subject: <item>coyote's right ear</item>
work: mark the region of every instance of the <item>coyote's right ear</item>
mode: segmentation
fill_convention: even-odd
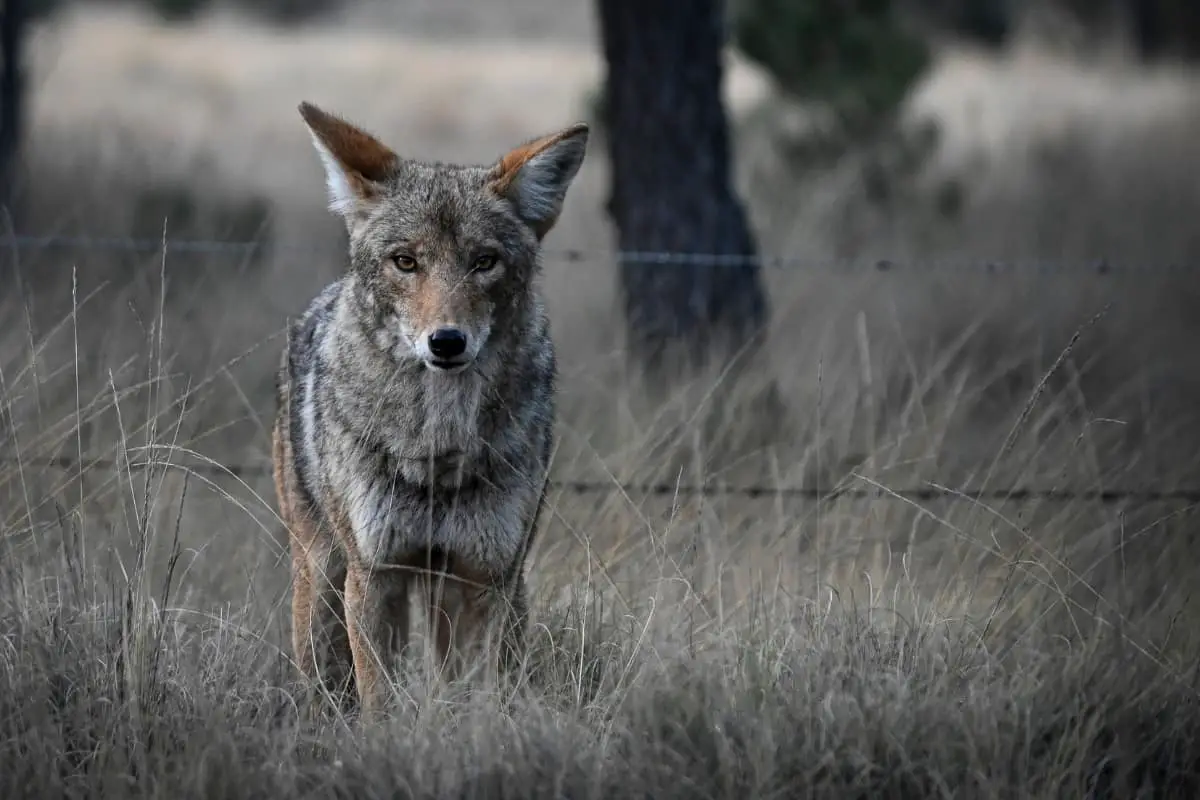
[[[371,135],[337,116],[330,114],[307,102],[302,102],[298,108],[308,128],[325,170],[330,210],[344,217],[349,227],[370,208],[380,193],[379,184],[391,174],[399,162],[399,156]]]
[[[561,211],[567,190],[578,172],[585,154],[589,131],[587,124],[577,123],[560,131],[529,142],[510,151],[493,166],[490,174],[492,190],[512,200],[518,213],[532,228],[539,239],[545,236],[555,224]]]

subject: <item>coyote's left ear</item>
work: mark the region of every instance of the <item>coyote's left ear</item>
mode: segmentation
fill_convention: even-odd
[[[567,190],[578,172],[585,155],[589,129],[586,123],[578,123],[558,132],[545,136],[521,146],[504,155],[492,169],[491,187],[514,203],[518,214],[534,231],[540,240],[552,229],[560,214]]]
[[[330,210],[342,216],[349,227],[353,227],[355,219],[363,215],[378,197],[381,183],[392,174],[400,159],[394,152],[368,133],[344,120],[305,102],[300,104],[299,111],[309,129],[315,147],[321,159],[326,176]]]

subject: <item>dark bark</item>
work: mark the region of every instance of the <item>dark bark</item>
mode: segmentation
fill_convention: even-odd
[[[599,20],[608,69],[604,103],[613,183],[609,211],[616,227],[622,252],[677,252],[750,257],[756,250],[744,209],[734,193],[731,174],[729,134],[721,95],[722,49],[725,39],[723,3],[712,0],[598,0]],[[702,361],[711,356],[713,346],[747,347],[766,321],[767,311],[757,265],[666,264],[626,258],[620,265],[621,287],[630,338],[631,355],[646,368],[657,369],[667,352]]]
[[[1200,7],[1195,0],[1123,0],[1131,25],[1133,39],[1139,55],[1145,60],[1154,60],[1162,56],[1177,57],[1192,60],[1200,59]]]
[[[3,0],[0,4],[0,205],[10,211],[14,193],[14,180],[17,155],[20,144],[23,119],[24,89],[21,49],[24,31],[25,15],[24,0]]]
[[[758,357],[768,313],[747,215],[733,188],[729,130],[722,99],[723,49],[726,39],[724,3],[719,0],[596,0],[607,66],[604,112],[612,179],[609,207],[622,253],[695,254],[724,257],[724,263],[664,263],[652,258],[622,257],[619,282],[628,332],[630,366],[640,373],[650,399],[667,402],[655,419],[646,464],[659,471],[655,479],[695,468],[732,479],[731,464],[751,468],[756,455],[789,438],[786,407],[771,375],[761,372]],[[700,376],[702,407],[693,408],[673,390]],[[723,381],[707,388],[706,366],[722,370]]]
[[[1056,0],[1060,5],[1082,23],[1086,32],[1093,37],[1109,30],[1118,31],[1126,29],[1138,56],[1144,61],[1152,62],[1163,58],[1195,60],[1200,56],[1200,4],[1195,0]]]
[[[1141,0],[1128,0],[1126,4],[1131,24],[1133,39],[1139,56],[1144,59],[1156,57],[1163,47],[1166,37],[1163,22],[1152,3]]]

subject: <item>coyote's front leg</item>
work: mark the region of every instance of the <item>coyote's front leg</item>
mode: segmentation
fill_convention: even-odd
[[[350,689],[352,680],[352,657],[347,636],[341,595],[345,573],[344,567],[332,549],[317,542],[306,552],[300,543],[293,539],[292,573],[293,577],[292,628],[293,650],[299,671],[315,688],[322,688],[341,700]]]
[[[409,637],[409,576],[402,570],[379,570],[356,561],[349,567],[346,578],[345,599],[346,620],[357,686],[364,717],[376,717],[385,706],[391,681],[396,675],[400,657]]]
[[[428,588],[430,626],[434,634],[438,664],[448,679],[458,678],[470,661],[485,655],[502,675],[516,669],[524,659],[527,604],[524,578],[519,576],[507,586],[493,583],[481,583],[478,577],[472,581],[465,576],[452,576],[443,580],[432,578]]]

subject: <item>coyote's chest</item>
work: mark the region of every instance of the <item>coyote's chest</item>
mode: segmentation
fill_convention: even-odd
[[[536,482],[497,473],[487,439],[488,417],[482,406],[483,386],[464,383],[448,387],[437,384],[467,376],[438,376],[440,380],[423,382],[423,391],[398,392],[381,409],[376,449],[364,446],[347,454],[356,467],[343,473],[346,479],[339,489],[360,556],[382,562],[432,545],[481,565],[509,563],[517,554],[524,529],[522,521],[536,505]]]
[[[482,417],[482,388],[472,376],[450,375],[428,375],[407,398],[411,405],[397,409],[392,432],[385,444],[393,456],[401,477],[408,481],[425,485],[455,485],[471,477],[477,470],[485,446],[481,436],[486,426]]]

